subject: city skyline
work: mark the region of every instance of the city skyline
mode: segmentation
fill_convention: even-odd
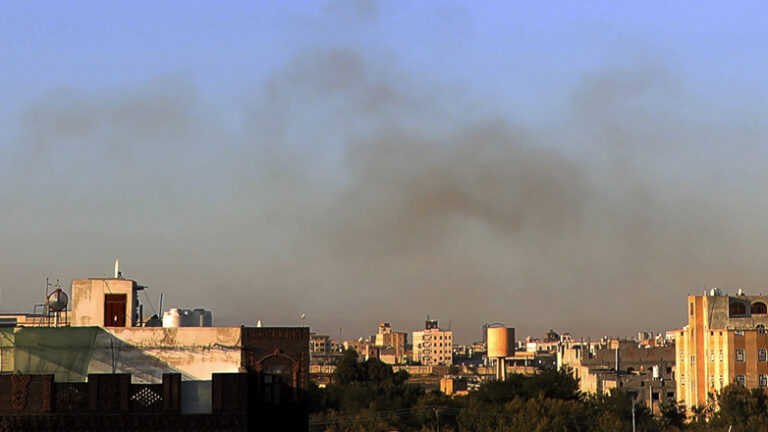
[[[372,334],[379,320],[410,332],[428,315],[452,325],[458,342],[474,340],[484,322],[501,321],[523,334],[541,334],[550,328],[586,336],[631,335],[639,331],[681,328],[685,323],[685,296],[716,286],[758,294],[768,282],[762,258],[768,237],[765,179],[766,106],[764,5],[704,2],[693,5],[667,3],[563,5],[449,2],[431,3],[336,1],[308,4],[198,4],[135,2],[61,4],[5,2],[0,22],[1,95],[0,114],[0,311],[29,311],[42,297],[44,277],[73,279],[110,274],[113,259],[120,258],[126,276],[147,285],[153,303],[163,291],[168,307],[207,307],[218,323],[296,325],[303,313],[314,332]]]

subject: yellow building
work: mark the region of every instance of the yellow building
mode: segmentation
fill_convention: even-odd
[[[684,404],[687,409],[708,404],[711,396],[729,384],[736,384],[752,388],[768,388],[768,334],[765,329],[768,324],[768,296],[748,296],[741,293],[735,296],[724,295],[722,291],[716,288],[707,295],[688,297],[687,311],[689,322],[683,329],[675,331],[676,345],[676,362],[678,402]]]

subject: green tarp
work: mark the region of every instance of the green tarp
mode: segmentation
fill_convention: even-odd
[[[56,381],[85,381],[86,378],[96,336],[101,329],[97,327],[68,327],[64,328],[36,327],[22,327],[13,329],[0,329],[0,371],[5,372],[11,372],[37,374],[54,374]]]

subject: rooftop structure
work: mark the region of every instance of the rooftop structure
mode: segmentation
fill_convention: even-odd
[[[0,327],[0,378],[6,374],[42,374],[50,377],[54,383],[89,383],[100,374],[130,374],[129,382],[138,385],[154,385],[162,382],[168,374],[175,374],[184,385],[204,390],[187,394],[191,398],[211,398],[211,392],[217,391],[212,381],[217,374],[243,374],[242,390],[253,395],[249,406],[261,413],[259,422],[275,427],[283,424],[281,417],[293,409],[301,425],[303,396],[308,382],[309,360],[309,327],[210,327],[210,314],[200,313],[197,318],[202,327],[175,326],[161,327],[158,318],[152,327],[147,325],[152,320],[145,320],[138,293],[146,287],[117,273],[115,278],[92,278],[73,281],[68,326],[47,325],[27,315],[5,315],[5,326]],[[189,403],[208,407],[206,412],[212,412],[213,406],[196,400]],[[0,386],[0,393],[14,390]]]

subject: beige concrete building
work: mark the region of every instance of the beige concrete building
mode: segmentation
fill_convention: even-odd
[[[367,360],[373,358],[379,359],[380,347],[377,347],[374,342],[368,339],[361,338],[357,340],[352,340],[344,341],[343,346],[345,350],[353,349],[357,352],[358,356],[363,360]]]
[[[134,327],[141,326],[139,301],[138,297],[139,292],[145,288],[132,280],[120,278],[93,278],[73,281],[71,286],[72,300],[71,322],[73,326]]]
[[[403,332],[393,332],[390,323],[386,322],[379,323],[378,332],[375,336],[375,345],[381,348],[381,361],[390,364],[398,364],[403,363],[406,351],[407,341],[407,333]]]
[[[686,308],[689,322],[684,328],[675,332],[678,381],[677,389],[678,399],[689,410],[697,406],[705,406],[710,400],[711,396],[729,384],[736,384],[752,388],[768,389],[768,334],[765,329],[768,324],[768,296],[750,296],[741,294],[730,296],[715,288],[707,295],[689,296]]]
[[[595,343],[585,342],[559,346],[557,353],[557,368],[568,367],[579,381],[580,390],[585,393],[604,394],[615,388],[622,389],[633,395],[636,401],[643,403],[657,414],[661,403],[675,401],[677,393],[674,370],[675,362],[675,349],[674,345],[656,346],[647,346],[632,340],[607,340]]]
[[[441,330],[438,325],[438,321],[427,319],[425,323],[425,329],[422,331],[417,331],[413,332],[413,354],[414,360],[425,365],[452,365],[452,350],[453,344],[452,331],[448,330]]]
[[[196,380],[209,381],[214,373],[239,372],[247,364],[259,365],[261,361],[272,357],[283,362],[284,357],[280,350],[287,350],[288,345],[295,352],[290,369],[299,374],[306,374],[309,366],[308,356],[309,330],[305,328],[265,327],[261,328],[235,327],[146,327],[138,294],[144,287],[132,280],[117,277],[74,280],[71,286],[71,309],[66,312],[70,322],[60,322],[53,326],[44,316],[21,314],[4,314],[0,333],[0,372],[53,373],[57,381],[83,381],[89,373],[131,373],[135,383],[155,383],[161,381],[163,373],[180,373],[183,380]],[[251,356],[250,351],[259,353]]]

